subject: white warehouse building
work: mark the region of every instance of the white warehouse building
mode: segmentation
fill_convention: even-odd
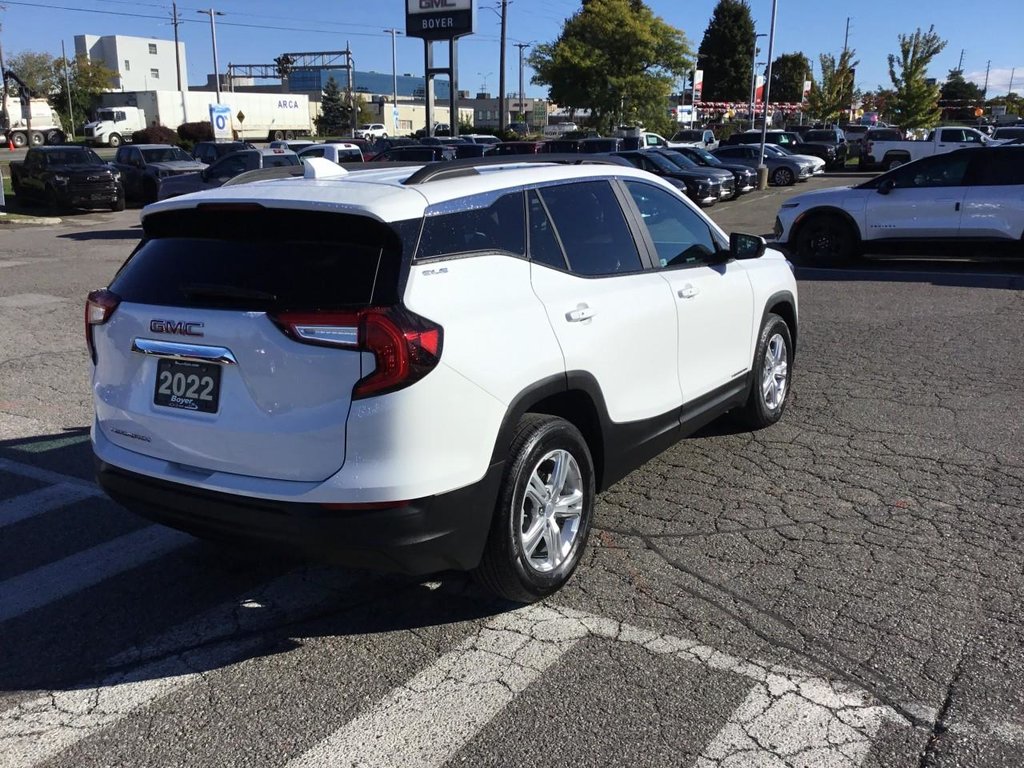
[[[115,35],[100,36],[92,35],[75,35],[76,56],[85,56],[91,61],[101,63],[116,73],[110,89],[124,91],[178,90],[176,66],[180,67],[181,87],[187,89],[187,69],[184,43],[178,43],[178,62],[175,55],[175,43],[171,40]]]

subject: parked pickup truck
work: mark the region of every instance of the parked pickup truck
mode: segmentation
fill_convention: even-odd
[[[16,197],[26,204],[42,202],[55,210],[67,208],[109,208],[116,211],[125,210],[124,192],[119,173],[89,148],[70,146],[43,146],[29,148],[24,162],[10,162],[12,187]]]
[[[668,148],[682,148],[691,147],[702,148],[709,151],[716,149],[719,144],[712,130],[708,129],[686,129],[676,132],[668,141]]]
[[[961,126],[937,127],[923,140],[883,141],[866,138],[861,153],[861,168],[866,170],[881,168],[885,170],[893,169],[910,161],[963,148],[977,148],[992,144],[992,140],[976,129]]]
[[[298,166],[300,162],[295,152],[283,149],[254,149],[235,152],[224,157],[198,172],[174,176],[166,179],[160,184],[158,195],[160,200],[186,194],[220,187],[228,180],[244,172],[259,169],[286,166]]]
[[[158,198],[158,191],[161,184],[167,178],[183,174],[198,172],[205,168],[205,164],[194,159],[181,148],[169,145],[151,144],[135,144],[119,146],[113,165],[121,174],[126,200],[139,200],[145,203],[155,202]]]
[[[337,164],[348,163],[363,163],[363,155],[359,145],[347,143],[331,143],[329,144],[317,144],[298,151],[299,160],[304,163],[307,158],[317,157],[326,159]]]

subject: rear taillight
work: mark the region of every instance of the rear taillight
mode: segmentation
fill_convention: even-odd
[[[271,315],[271,319],[291,338],[302,343],[370,352],[374,355],[376,363],[373,371],[359,380],[353,390],[353,399],[385,394],[408,386],[421,379],[436,366],[441,356],[443,329],[438,325],[403,308],[372,308],[350,312],[296,313],[279,313]]]
[[[106,289],[99,289],[89,293],[85,307],[85,332],[87,344],[93,364],[97,363],[97,356],[93,336],[93,327],[107,322],[118,307],[121,300],[119,296]]]

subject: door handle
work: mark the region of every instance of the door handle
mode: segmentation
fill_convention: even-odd
[[[577,308],[566,313],[565,318],[570,322],[582,322],[590,319],[597,313],[586,304],[582,303],[577,306]]]
[[[678,297],[684,299],[692,299],[700,293],[699,289],[690,284],[686,284],[684,287],[678,290]]]

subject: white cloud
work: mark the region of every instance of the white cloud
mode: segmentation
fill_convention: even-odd
[[[1024,93],[1024,64],[1016,67],[1015,73],[1011,67],[991,69],[989,73],[988,90],[987,94],[989,98],[1006,94],[1010,84],[1011,73],[1013,76],[1013,90],[1019,94]],[[985,70],[978,70],[964,73],[965,79],[970,82],[974,82],[981,86],[985,84]]]

